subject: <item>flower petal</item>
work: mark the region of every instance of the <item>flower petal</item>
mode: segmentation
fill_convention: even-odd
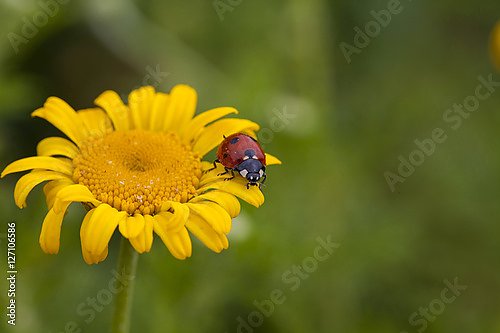
[[[168,201],[163,203],[161,207],[161,211],[158,215],[161,217],[166,219],[168,223],[167,224],[168,229],[176,232],[185,225],[190,214],[189,207],[185,204],[173,201]]]
[[[73,172],[73,166],[70,160],[52,157],[44,156],[33,156],[14,161],[5,168],[2,172],[0,178],[3,178],[5,175],[13,173],[20,172],[32,169],[44,169],[59,172],[67,175],[72,176]]]
[[[62,178],[64,179],[60,179],[51,181],[44,185],[43,189],[45,196],[48,209],[52,209],[53,205],[55,202],[57,194],[61,189],[67,186],[72,185],[74,184],[72,180]]]
[[[129,95],[128,102],[134,127],[132,128],[139,129],[149,129],[150,119],[150,114],[153,107],[155,96],[155,89],[151,86],[146,86],[133,90]]]
[[[167,114],[167,110],[168,104],[170,100],[170,96],[164,93],[158,92],[155,96],[153,102],[149,122],[149,129],[154,131],[158,131],[163,130],[163,125],[166,118],[173,115]]]
[[[191,120],[195,112],[197,101],[197,93],[193,88],[187,85],[181,84],[182,85],[177,85],[172,88],[169,96],[169,100],[167,108],[165,112],[165,121],[163,124],[163,130],[165,131],[181,129],[189,120]]]
[[[145,225],[145,221],[143,216],[139,214],[134,214],[134,216],[129,216],[126,218],[121,220],[119,224],[119,229],[121,234],[128,239],[136,237],[142,232],[144,231]]]
[[[87,202],[97,206],[101,204],[101,202],[95,198],[91,191],[85,186],[80,184],[73,184],[63,188],[57,193],[55,202],[52,209],[58,213],[66,202]]]
[[[56,212],[51,208],[45,217],[43,222],[39,240],[40,245],[43,251],[48,254],[57,254],[59,250],[60,244],[60,234],[62,222],[70,202],[67,202],[62,206],[60,211]]]
[[[26,199],[28,195],[35,186],[45,181],[51,180],[62,179],[70,179],[66,175],[53,171],[33,170],[33,171],[21,177],[16,184],[14,192],[14,196],[16,204],[19,208],[24,208],[26,205]]]
[[[92,255],[99,256],[106,249],[111,238],[116,228],[121,220],[125,219],[127,215],[126,212],[119,212],[114,208],[106,204],[101,204],[93,210],[93,213],[85,225],[82,224],[81,232],[82,238],[82,245],[85,250]]]
[[[191,256],[192,252],[192,247],[191,240],[185,226],[175,232],[170,229],[166,221],[162,218],[158,218],[159,214],[154,216],[154,222],[153,227],[156,234],[160,237],[171,253],[175,257],[178,259],[184,259]]]
[[[258,207],[264,203],[264,196],[258,187],[259,186],[252,186],[247,189],[246,186],[246,180],[240,177],[236,177],[229,181],[219,181],[211,183],[202,187],[198,189],[198,193],[203,193],[210,189],[216,189],[224,191],[232,194],[238,197],[252,205]]]
[[[82,142],[84,138],[83,128],[81,119],[77,115],[74,109],[61,99],[56,97],[48,98],[43,107],[36,110],[32,113],[32,117],[39,117],[48,121],[60,130],[79,146]]]
[[[101,137],[109,132],[113,129],[110,118],[107,115],[102,109],[98,108],[91,108],[87,109],[79,110],[77,113],[84,125],[86,137]]]
[[[37,146],[37,155],[42,156],[51,156],[56,155],[65,156],[70,158],[74,158],[79,152],[78,148],[75,144],[68,140],[64,138],[58,137],[49,137],[40,141]]]
[[[191,214],[188,221],[186,225],[189,231],[211,250],[217,253],[221,252],[223,249],[227,249],[228,245],[227,237],[223,234],[219,234],[215,232],[213,228],[200,216],[195,214]]]
[[[230,232],[231,226],[231,218],[226,210],[216,203],[208,201],[197,203],[187,203],[192,213],[196,214],[203,218],[215,231],[220,234],[222,233],[226,234]]]
[[[198,115],[188,122],[185,126],[181,131],[181,135],[184,139],[186,143],[191,143],[201,132],[206,125],[214,121],[227,115],[232,113],[237,114],[238,112],[235,108],[231,107],[221,107],[213,109],[204,112]]]
[[[204,187],[208,184],[215,182],[222,181],[229,176],[226,174],[220,175],[225,172],[224,168],[220,163],[216,163],[215,165],[215,169],[213,169],[213,164],[211,163],[211,167],[209,168],[202,164],[202,169],[204,169],[204,172],[201,177],[198,186],[199,188]]]
[[[111,120],[116,131],[122,131],[127,130],[131,128],[130,124],[129,115],[129,109],[123,102],[119,95],[115,91],[109,90],[104,92],[95,99],[94,103],[106,111],[107,114]]]
[[[279,165],[283,163],[279,160],[279,159],[272,155],[267,153],[265,153],[266,157],[266,164],[267,166],[272,165]]]
[[[241,208],[240,202],[236,198],[235,196],[226,192],[214,190],[206,192],[201,195],[195,197],[189,201],[193,203],[202,202],[206,200],[214,202],[223,207],[232,218],[233,218],[239,215]]]
[[[249,120],[243,119],[230,118],[220,120],[204,128],[204,129],[196,140],[193,146],[193,150],[197,152],[202,156],[206,154],[221,143],[224,139],[223,136],[228,136],[234,133],[245,131],[255,131],[259,129],[259,125]]]
[[[145,226],[143,232],[139,233],[139,235],[133,238],[130,238],[129,240],[134,249],[139,253],[149,252],[151,248],[153,240],[153,228],[154,220],[151,215],[144,215]]]
[[[179,217],[176,218],[174,214],[170,212],[160,212],[154,216],[157,221],[169,232],[175,233],[178,232],[184,227],[185,223],[180,225],[179,221]]]
[[[92,255],[86,248],[84,244],[86,244],[86,237],[87,227],[90,220],[92,216],[96,209],[94,208],[87,213],[84,218],[80,228],[80,235],[82,254],[83,257],[85,262],[90,265],[91,264],[95,264],[99,262],[100,262],[99,257],[99,256]]]
[[[490,38],[490,52],[493,63],[495,65],[496,69],[500,71],[500,19],[495,25],[491,33]]]
[[[96,255],[93,255],[96,261],[96,263],[102,262],[103,261],[107,258],[108,254],[108,247],[106,247],[103,252],[99,255],[95,256]]]

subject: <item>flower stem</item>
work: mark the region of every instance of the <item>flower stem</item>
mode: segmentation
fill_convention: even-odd
[[[134,283],[138,259],[138,254],[132,247],[128,239],[122,237],[117,267],[117,273],[125,278],[122,282],[122,290],[116,294],[115,301],[115,310],[113,318],[111,333],[128,333],[130,328],[130,319],[131,307],[133,296]]]

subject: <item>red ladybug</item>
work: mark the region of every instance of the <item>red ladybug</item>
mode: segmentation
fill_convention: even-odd
[[[225,169],[224,173],[219,174],[219,176],[224,174],[231,173],[231,177],[224,179],[227,180],[233,179],[235,171],[248,180],[247,187],[254,186],[260,186],[266,179],[266,156],[260,145],[255,139],[248,135],[241,133],[236,133],[224,138],[224,140],[219,147],[217,153],[217,158],[214,162],[214,169],[217,163],[222,164]]]

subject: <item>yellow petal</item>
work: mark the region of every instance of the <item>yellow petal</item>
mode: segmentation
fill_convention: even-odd
[[[185,226],[175,232],[169,229],[169,227],[163,218],[158,218],[159,214],[154,216],[154,222],[153,227],[156,234],[161,238],[163,242],[167,247],[173,256],[179,259],[184,259],[191,256],[192,252],[192,246],[190,238]]]
[[[186,223],[187,219],[183,215],[179,214],[175,214],[170,212],[161,212],[157,214],[156,213],[155,218],[159,221],[161,221],[162,225],[164,225],[166,230],[168,230],[171,232],[177,232],[183,228]],[[188,210],[188,217],[189,215],[189,208]]]
[[[53,209],[50,209],[45,218],[43,222],[39,240],[40,245],[43,251],[48,254],[57,254],[59,250],[60,244],[60,234],[62,222],[66,211],[70,203],[68,202],[62,206],[60,211],[56,213]]]
[[[266,165],[279,165],[283,163],[279,160],[279,159],[274,156],[270,154],[266,153]]]
[[[139,235],[133,238],[130,238],[129,240],[134,249],[139,253],[149,252],[151,248],[153,240],[153,228],[154,220],[151,215],[144,215],[145,226],[143,232],[139,233]]]
[[[231,217],[232,218],[238,216],[240,212],[241,206],[239,202],[234,195],[230,194],[226,192],[214,190],[215,191],[210,191],[206,192],[201,195],[195,197],[189,202],[193,203],[202,202],[206,200],[215,202],[224,208]]]
[[[91,254],[97,256],[103,253],[109,242],[116,228],[121,220],[125,219],[127,215],[126,212],[119,212],[114,208],[106,204],[102,204],[93,210],[93,213],[85,225],[82,224],[81,234],[82,236],[82,244],[86,251]]]
[[[230,119],[224,119],[217,121],[203,129],[201,133],[194,143],[193,150],[197,152],[202,156],[206,154],[221,143],[223,140],[223,136],[228,136],[235,133],[245,131],[255,131],[259,129],[259,125],[251,121],[243,119],[228,118]]]
[[[207,171],[211,169],[213,169],[214,165],[214,163],[213,162],[203,161],[202,162],[202,171]],[[217,162],[216,164],[215,163],[216,167],[218,166]]]
[[[87,241],[86,237],[87,229],[89,223],[96,209],[96,207],[88,212],[85,216],[80,229],[80,234],[82,253],[84,260],[87,264],[96,264],[104,260],[107,256],[108,252],[107,247],[103,253],[96,255],[89,252],[86,247]]]
[[[69,179],[68,176],[53,171],[34,170],[20,178],[16,184],[14,192],[14,196],[16,204],[19,208],[24,208],[26,205],[26,199],[28,195],[35,186],[45,181],[51,180],[62,179]]]
[[[493,63],[496,67],[497,70],[500,71],[500,21],[498,21],[494,27],[491,34],[490,41],[490,51]]]
[[[162,204],[161,211],[158,215],[163,218],[164,218],[168,221],[167,225],[169,230],[176,232],[185,225],[190,213],[187,205],[182,203],[172,201],[168,201]]]
[[[121,234],[128,239],[136,237],[142,232],[144,231],[145,223],[144,217],[139,214],[135,214],[134,216],[130,216],[126,218],[121,220],[119,224],[119,229]]]
[[[61,99],[56,97],[48,98],[43,107],[38,109],[32,113],[32,117],[39,117],[48,121],[60,130],[79,146],[85,137],[82,131],[83,129],[83,125],[81,120],[77,115],[74,109]]]
[[[87,137],[101,137],[113,130],[110,118],[107,115],[102,109],[96,108],[90,108],[88,109],[79,110],[77,113],[84,125],[85,132]]]
[[[37,146],[37,155],[42,156],[51,156],[56,155],[65,156],[70,158],[74,158],[79,152],[78,147],[70,141],[66,139],[59,137],[49,137],[40,141]]]
[[[203,219],[199,216],[195,214],[191,214],[186,225],[189,231],[211,250],[218,253],[227,248],[228,246],[227,238],[224,234],[220,234],[216,233],[210,225]]]
[[[72,180],[70,179],[61,179],[57,180],[51,181],[44,185],[43,189],[45,196],[47,205],[49,209],[52,209],[54,203],[56,199],[57,193],[63,188],[70,185],[74,184]]]
[[[173,130],[179,131],[189,120],[191,120],[195,112],[197,100],[197,93],[192,87],[181,84],[173,87],[169,96],[169,100],[165,114],[165,121],[162,128],[166,131]]]
[[[225,172],[224,168],[220,163],[216,163],[216,167],[217,168],[213,169],[213,165],[212,163],[210,168],[203,170],[205,171],[202,175],[199,182],[198,186],[199,188],[204,187],[208,184],[215,182],[223,181],[225,179],[229,177],[229,175],[227,174],[220,175]],[[203,164],[201,168],[204,168]],[[238,177],[237,173],[235,176]]]
[[[63,188],[57,193],[53,208],[55,212],[59,212],[64,203],[69,202],[81,202],[90,203],[97,207],[100,203],[100,201],[96,199],[90,190],[86,186],[79,184],[73,184]]]
[[[15,161],[10,164],[2,171],[1,175],[2,179],[5,175],[17,172],[20,172],[32,169],[44,169],[59,172],[67,175],[72,176],[73,172],[73,166],[70,160],[52,157],[44,156],[34,156],[25,158]]]
[[[131,128],[131,122],[129,119],[129,109],[123,102],[118,94],[113,91],[109,90],[104,92],[99,96],[95,99],[94,103],[106,111],[113,124],[114,129],[117,131],[122,131],[127,130]]]
[[[134,127],[136,129],[149,129],[150,119],[150,114],[153,107],[155,96],[155,89],[151,86],[146,86],[138,89],[133,90],[129,95],[128,102]]]
[[[185,126],[181,131],[181,135],[182,135],[186,143],[189,143],[197,137],[206,125],[229,114],[237,114],[238,112],[235,108],[231,107],[221,107],[213,109],[204,112],[198,115],[188,122]]]
[[[169,95],[164,93],[158,92],[155,96],[153,102],[152,108],[149,121],[149,129],[154,131],[158,131],[163,130],[163,125],[165,121],[166,117],[171,116],[166,113],[169,101]]]
[[[258,187],[259,186],[250,186],[247,190],[246,185],[246,180],[240,177],[236,177],[232,180],[228,181],[219,181],[211,183],[202,187],[198,189],[198,193],[202,193],[210,189],[216,189],[224,191],[232,194],[238,197],[252,205],[258,207],[264,203],[264,196]]]
[[[89,252],[85,246],[83,246],[87,244],[86,236],[87,234],[87,228],[90,220],[92,216],[96,209],[97,208],[94,208],[89,211],[85,215],[80,227],[80,236],[82,251],[85,254]]]
[[[214,229],[216,233],[222,233],[226,234],[230,232],[231,226],[231,218],[225,209],[216,203],[208,201],[197,203],[188,203],[190,210],[202,218]]]
[[[104,261],[106,258],[108,254],[108,247],[106,247],[104,251],[98,256],[97,257],[97,261],[100,262]]]

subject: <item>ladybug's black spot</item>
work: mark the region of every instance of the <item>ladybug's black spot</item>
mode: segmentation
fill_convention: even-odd
[[[246,157],[247,155],[250,159],[251,158],[256,155],[254,150],[252,149],[248,149],[244,152]]]
[[[239,138],[237,137],[235,137],[230,140],[230,144],[236,144],[239,140]]]
[[[229,156],[228,153],[223,153],[223,158],[227,158]]]

